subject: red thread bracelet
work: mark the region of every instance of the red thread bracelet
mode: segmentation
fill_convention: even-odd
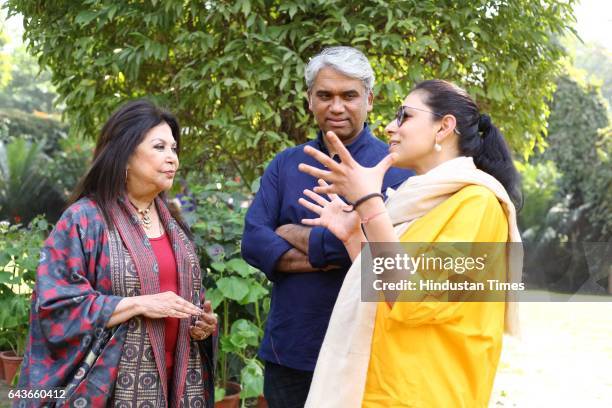
[[[366,217],[361,220],[361,224],[364,225],[368,223],[368,222],[382,214],[386,213],[386,209],[382,211],[375,214],[371,216]]]

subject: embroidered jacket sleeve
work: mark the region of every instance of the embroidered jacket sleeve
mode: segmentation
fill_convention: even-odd
[[[121,297],[112,295],[107,239],[100,214],[93,203],[81,200],[70,207],[63,215],[46,241],[42,250],[32,301],[30,332],[20,383],[21,387],[60,387],[65,385],[75,373],[73,371],[83,359],[95,338],[102,332]]]

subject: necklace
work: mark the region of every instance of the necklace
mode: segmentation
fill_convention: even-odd
[[[150,215],[150,210],[154,201],[150,201],[152,202],[144,209],[139,208],[130,201],[130,202],[134,208],[138,211],[139,215],[142,217],[141,222],[141,226],[142,224],[145,229],[150,229],[152,222]]]

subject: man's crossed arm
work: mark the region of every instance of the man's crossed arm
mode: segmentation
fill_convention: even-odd
[[[316,268],[311,265],[308,255],[309,241],[311,229],[312,228],[296,224],[286,224],[279,226],[275,231],[275,233],[290,243],[293,247],[282,255],[277,262],[277,270],[280,272],[290,273],[299,272],[313,272],[337,268],[333,265],[329,265],[323,268]]]

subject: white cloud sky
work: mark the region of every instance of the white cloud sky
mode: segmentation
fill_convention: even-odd
[[[575,13],[577,20],[576,28],[579,35],[585,42],[595,42],[602,45],[612,52],[612,1],[608,0],[581,0],[579,4],[575,7]]]

